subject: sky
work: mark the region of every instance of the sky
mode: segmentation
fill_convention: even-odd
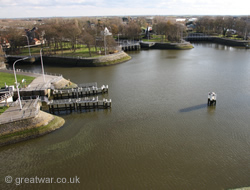
[[[19,18],[42,17],[63,17],[86,16],[115,16],[138,15],[248,15],[250,12],[250,0],[154,0],[103,0],[0,0],[0,18]]]

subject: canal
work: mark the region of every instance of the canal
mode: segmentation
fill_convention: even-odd
[[[197,43],[192,50],[145,50],[134,52],[127,52],[133,57],[130,61],[113,66],[96,68],[58,68],[45,65],[45,72],[60,73],[66,78],[76,83],[98,82],[98,86],[109,84],[109,93],[103,97],[112,99],[112,109],[90,111],[60,115],[66,120],[64,127],[52,133],[39,138],[0,148],[0,155],[1,167],[0,174],[1,180],[0,189],[82,189],[91,190],[130,189],[143,190],[147,189],[196,190],[216,190],[250,186],[250,54],[249,50],[214,44]],[[21,177],[31,178],[38,177],[54,178],[53,182],[49,184],[5,183],[5,176],[11,176],[19,182]],[[206,107],[208,91],[215,91],[217,95],[217,107]],[[68,180],[65,184],[61,183],[55,183],[57,178],[64,178]],[[80,183],[67,183],[77,176]],[[35,70],[39,70],[40,66],[30,66]],[[27,68],[27,66],[19,66],[19,68]]]

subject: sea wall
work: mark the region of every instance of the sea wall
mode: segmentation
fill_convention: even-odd
[[[221,44],[223,45],[234,46],[246,47],[250,42],[250,41],[242,40],[238,40],[226,38],[217,37],[204,35],[205,34],[198,34],[194,35],[191,35],[186,37],[185,40],[192,42],[202,41],[205,42],[209,42]]]
[[[41,111],[39,111],[39,113],[36,117],[32,118],[25,119],[0,125],[0,146],[2,146],[34,138],[44,135],[53,131],[63,126],[65,122],[63,118],[49,114],[45,112]]]
[[[214,37],[212,40],[212,42],[213,42],[225,45],[234,46],[240,46],[245,47],[248,43],[248,41],[238,40],[229,39],[223,38]]]
[[[124,62],[131,59],[131,57],[126,53],[122,51],[114,54],[109,54],[109,55],[92,58],[80,58],[82,57],[77,58],[53,56],[43,56],[43,61],[45,65],[47,64],[57,66],[79,67],[90,67],[107,66],[116,64]]]
[[[191,43],[187,42],[183,43],[156,43],[149,48],[152,49],[177,49],[181,50],[186,49],[192,49],[193,47],[193,45]]]

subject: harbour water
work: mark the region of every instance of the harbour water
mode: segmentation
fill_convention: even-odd
[[[64,68],[52,67],[45,65],[45,71],[50,72],[61,73],[65,78],[77,83],[96,82],[100,85],[109,84],[109,93],[98,97],[112,98],[112,109],[69,113],[60,115],[66,120],[64,127],[52,133],[39,138],[0,148],[0,160],[1,164],[0,177],[0,189],[82,189],[91,190],[130,189],[143,190],[147,189],[196,190],[216,190],[250,186],[250,54],[249,50],[214,44],[194,44],[194,50],[145,50],[134,52],[127,52],[133,57],[130,61],[113,66],[96,68]],[[39,177],[55,178],[50,184],[18,183],[21,178],[30,178]],[[217,105],[213,107],[207,107],[207,94],[211,91],[217,92]],[[8,185],[5,181],[5,176],[12,176],[13,182]],[[64,178],[69,180],[65,183],[56,183],[56,178]],[[71,183],[76,176],[80,183]],[[31,66],[35,70],[39,70],[40,66]],[[27,66],[19,66],[19,68],[27,68]]]

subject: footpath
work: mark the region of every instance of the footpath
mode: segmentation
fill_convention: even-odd
[[[61,127],[66,122],[62,118],[40,111],[39,99],[21,100],[22,109],[20,109],[20,105],[18,101],[9,103],[9,107],[5,112],[0,115],[0,146],[1,146],[33,138],[46,134],[55,130]],[[58,85],[63,87],[69,84],[69,81],[64,79],[60,74],[60,76],[50,75],[45,75],[45,82],[42,74],[16,71],[16,74],[19,74],[28,76],[37,77],[25,88],[20,88],[20,94],[25,92],[30,93],[38,91],[45,91],[54,86]],[[13,74],[13,70],[8,70],[0,69],[0,72],[10,73]]]

